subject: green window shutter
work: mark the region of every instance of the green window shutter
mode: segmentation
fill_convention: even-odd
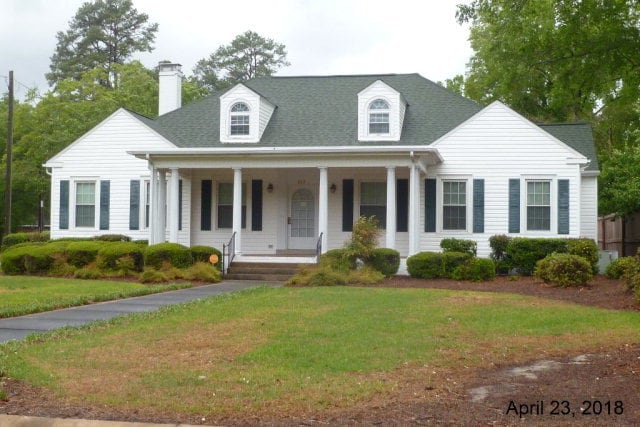
[[[130,193],[129,226],[129,230],[139,230],[139,226],[140,192],[140,180],[130,180]]]
[[[473,179],[473,233],[484,233],[484,212],[485,208],[484,203],[484,191],[485,193],[484,179]]]
[[[342,205],[342,232],[348,232],[353,231],[354,213],[353,205],[354,191],[354,179],[344,179],[343,182]]]
[[[520,233],[520,179],[509,179],[509,186],[508,190],[509,194],[508,211],[508,233]]]
[[[183,208],[182,204],[183,198],[183,182],[180,178],[179,183],[179,190],[178,201],[179,205],[178,216],[179,223],[178,226],[178,230],[182,230],[182,222],[183,214],[182,210]]]
[[[263,197],[263,180],[252,180],[252,204],[251,208],[252,212],[252,220],[251,231],[262,231],[262,219]]]
[[[396,232],[408,232],[408,212],[409,194],[409,190],[408,179],[398,179],[396,185],[396,211],[397,215],[396,220]]]
[[[570,197],[569,184],[569,180],[565,179],[560,179],[562,180],[558,180],[558,234],[569,234],[570,228],[570,208],[569,203]]]
[[[101,180],[100,183],[100,230],[109,230],[110,211],[110,180]]]
[[[425,232],[436,232],[436,186],[437,182],[436,179],[425,179]]]
[[[212,180],[201,180],[201,231],[210,231],[212,221],[211,217],[212,189]]]
[[[69,180],[60,180],[60,194],[59,217],[59,229],[69,229]]]

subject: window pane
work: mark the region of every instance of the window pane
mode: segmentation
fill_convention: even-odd
[[[84,183],[80,182],[76,184],[76,194],[75,221],[76,227],[95,227],[95,183]]]
[[[466,230],[466,182],[462,181],[443,181],[443,229],[448,230]]]
[[[232,107],[231,112],[248,112],[249,110],[248,106],[244,103],[237,103]]]
[[[95,227],[95,207],[91,205],[76,205],[76,227]]]
[[[389,113],[370,113],[369,116],[369,133],[378,134],[389,133]]]
[[[218,183],[218,213],[217,218],[218,228],[232,228],[233,218],[233,183]],[[241,227],[246,229],[246,198],[245,183],[241,183],[242,193],[241,200],[242,198],[241,217]]]
[[[527,226],[528,230],[543,230],[547,231],[550,230],[550,207],[532,206],[527,207]]]
[[[385,230],[386,224],[386,182],[362,182],[360,190],[360,215],[369,217],[374,215],[378,221],[378,227]]]
[[[372,110],[380,110],[389,109],[389,106],[387,102],[381,99],[377,99],[371,103],[369,109]]]

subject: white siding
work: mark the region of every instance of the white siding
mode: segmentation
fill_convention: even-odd
[[[259,122],[259,132],[258,139],[262,139],[261,138],[266,128],[275,109],[274,105],[267,101],[262,97],[260,101]]]
[[[148,231],[142,228],[144,222],[140,222],[141,230],[129,230],[130,180],[148,180],[150,175],[147,162],[127,154],[126,150],[166,149],[172,146],[125,110],[120,109],[115,113],[53,158],[50,163],[57,166],[52,167],[51,222],[51,230],[52,238],[69,237],[88,237],[100,234],[126,234],[135,239],[148,239]],[[99,230],[99,227],[91,228],[76,228],[74,222],[74,182],[84,180],[110,180],[110,230]],[[61,180],[70,180],[70,197],[69,204],[70,218],[68,230],[59,230],[59,209],[60,201],[59,192]],[[96,184],[96,204],[99,205],[99,184]],[[99,218],[99,209],[96,209],[96,218]],[[145,209],[141,198],[141,211]]]
[[[580,165],[568,163],[568,158],[577,158],[575,152],[500,103],[495,103],[485,109],[434,144],[444,159],[442,164],[429,167],[428,176],[439,179],[437,191],[440,199],[442,190],[439,180],[449,177],[468,177],[467,204],[472,206],[472,179],[485,179],[485,214],[484,234],[472,233],[472,223],[470,218],[468,231],[441,231],[442,207],[438,202],[436,233],[421,232],[420,250],[439,250],[439,243],[442,238],[449,237],[477,240],[479,256],[489,256],[488,237],[497,234],[508,234],[508,179],[518,178],[521,182],[520,192],[521,196],[520,233],[512,236],[535,237],[580,237],[582,224],[580,211],[595,205],[593,197],[590,201],[582,201]],[[551,231],[526,231],[526,180],[530,178],[551,179]],[[570,188],[570,234],[566,235],[557,235],[557,183],[558,179],[568,179]],[[421,184],[421,230],[424,230],[424,180]]]
[[[597,177],[593,176],[582,176],[581,193],[581,223],[580,236],[597,240],[597,225],[598,221],[597,216]]]

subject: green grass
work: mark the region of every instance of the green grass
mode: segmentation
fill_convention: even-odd
[[[128,297],[138,296],[191,286],[187,284],[150,286],[137,283],[130,283],[121,281],[65,279],[24,276],[0,276],[0,318],[9,317],[73,306]]]
[[[516,295],[418,289],[338,288],[259,288],[163,309],[158,312],[135,315],[77,330],[68,329],[21,343],[13,343],[0,347],[0,372],[50,389],[61,396],[124,409],[169,411],[206,416],[208,420],[245,412],[282,415],[355,405],[375,397],[390,397],[404,382],[419,379],[427,384],[455,376],[467,369],[489,367],[493,363],[507,363],[600,349],[637,341],[640,337],[640,313],[598,309]]]

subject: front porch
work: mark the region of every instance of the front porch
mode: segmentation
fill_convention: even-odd
[[[420,230],[421,182],[428,166],[441,160],[428,146],[421,154],[404,150],[376,153],[344,153],[328,155],[291,155],[229,156],[209,156],[193,157],[166,153],[149,155],[151,181],[148,200],[150,244],[168,241],[191,245],[209,245],[220,249],[235,235],[232,251],[236,260],[282,262],[282,257],[294,262],[315,261],[316,248],[320,254],[334,248],[340,248],[350,236],[354,221],[361,215],[375,215],[381,222],[380,246],[394,248],[405,257],[418,251]]]

